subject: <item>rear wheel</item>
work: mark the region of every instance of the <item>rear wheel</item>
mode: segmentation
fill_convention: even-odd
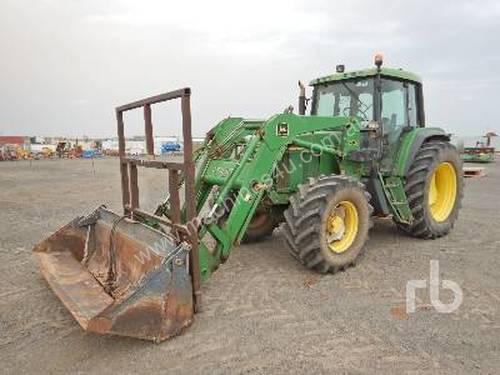
[[[368,231],[371,225],[371,215],[373,210],[369,202],[370,196],[361,183],[354,179],[344,176],[329,176],[317,178],[311,178],[308,183],[300,186],[297,194],[290,199],[290,207],[284,212],[285,220],[284,231],[291,255],[307,267],[323,273],[343,270],[352,265],[359,256],[368,237]]]
[[[416,237],[425,238],[436,238],[446,235],[453,227],[458,215],[463,194],[462,163],[455,147],[448,142],[432,141],[422,145],[409,170],[406,182],[405,189],[409,204],[413,214],[414,220],[411,225],[397,224],[402,230]]]

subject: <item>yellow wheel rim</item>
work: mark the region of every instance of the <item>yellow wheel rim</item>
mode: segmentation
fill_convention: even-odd
[[[331,251],[335,253],[342,253],[349,249],[349,248],[353,243],[357,235],[359,222],[357,209],[355,205],[348,201],[340,201],[334,209],[327,219],[326,227],[326,236],[328,245]]]
[[[456,172],[454,166],[447,162],[443,162],[436,167],[432,174],[429,188],[428,201],[431,217],[438,222],[443,222],[448,218],[454,208],[457,192],[457,181]]]

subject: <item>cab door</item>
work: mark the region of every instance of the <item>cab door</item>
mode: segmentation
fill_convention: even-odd
[[[382,158],[380,167],[380,171],[384,174],[391,171],[401,143],[401,138],[404,132],[408,131],[417,126],[418,111],[417,100],[417,89],[416,84],[409,82],[385,78],[381,78],[380,83],[380,122],[382,130]]]

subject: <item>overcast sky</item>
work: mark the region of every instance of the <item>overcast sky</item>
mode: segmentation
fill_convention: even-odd
[[[271,1],[152,1],[0,0],[0,134],[113,136],[115,132],[114,107],[139,98],[186,86],[192,87],[193,134],[202,135],[226,115],[260,118],[280,112],[289,104],[296,105],[298,79],[308,80],[333,72],[337,63],[344,63],[349,70],[371,66],[374,52],[383,51],[386,66],[401,67],[423,75],[428,125],[441,126],[456,134],[477,135],[490,130],[500,131],[497,118],[500,101],[500,1],[355,1]],[[155,134],[168,135],[179,132],[179,104],[154,108]],[[139,115],[126,117],[127,135],[143,133]]]

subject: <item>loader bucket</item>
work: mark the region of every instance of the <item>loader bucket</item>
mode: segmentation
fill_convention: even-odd
[[[115,214],[100,206],[90,216],[77,218],[35,246],[34,253],[43,275],[55,293],[78,322],[85,330],[99,333],[127,336],[160,342],[180,333],[184,328],[190,325],[193,319],[193,293],[188,261],[189,245],[185,243],[176,244],[173,238],[143,224]]]

